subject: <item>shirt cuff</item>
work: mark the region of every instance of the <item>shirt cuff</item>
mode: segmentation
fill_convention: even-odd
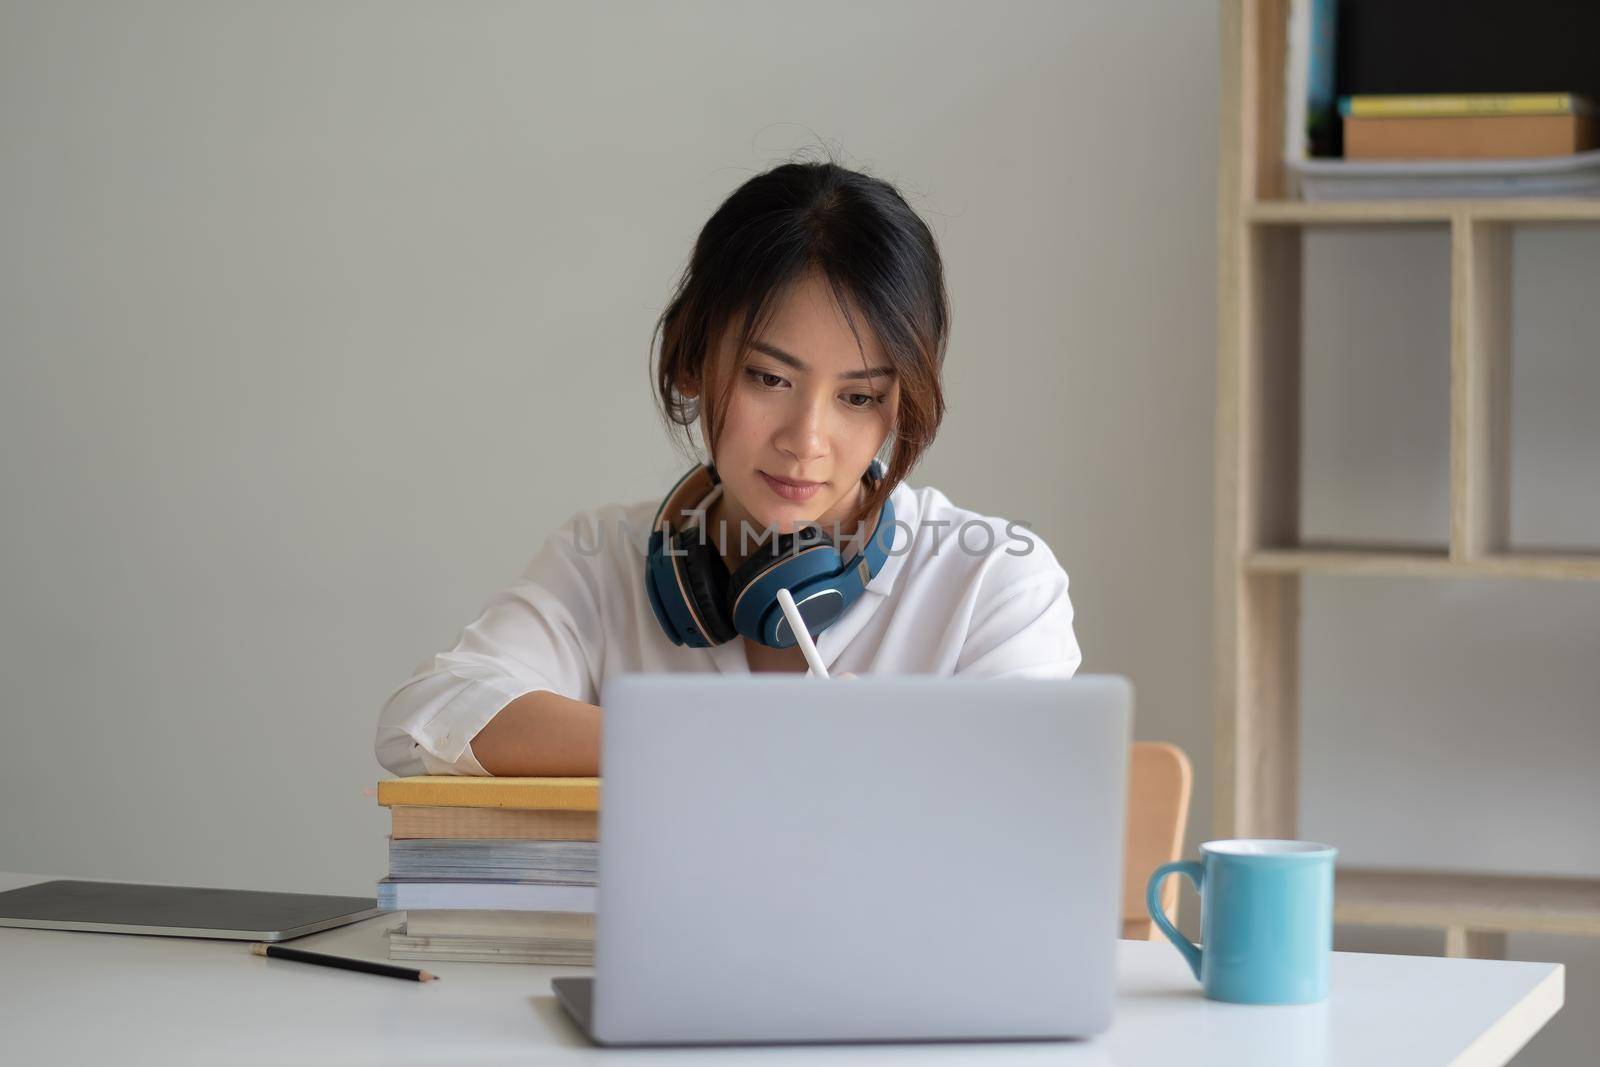
[[[489,772],[477,761],[469,744],[454,762],[445,762],[435,757],[419,744],[414,751],[423,767],[423,772],[428,775],[469,776],[491,776]]]
[[[484,776],[490,775],[475,758],[469,742],[508,704],[523,694],[543,688],[517,679],[472,680],[431,719],[416,731],[417,754],[429,774],[460,774]]]

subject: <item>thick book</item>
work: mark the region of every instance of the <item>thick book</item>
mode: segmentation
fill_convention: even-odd
[[[396,805],[391,808],[391,839],[511,839],[561,841],[598,841],[598,813],[593,811],[553,810],[520,810],[516,809]]]
[[[1528,115],[1576,115],[1593,114],[1596,109],[1593,101],[1579,93],[1467,93],[1445,94],[1370,94],[1345,96],[1339,100],[1339,112],[1345,119],[1383,117],[1399,118]]]
[[[413,909],[406,912],[405,931],[412,936],[469,937],[488,939],[546,939],[593,942],[595,934],[595,914],[586,912],[556,912],[456,909]]]
[[[598,843],[584,841],[405,839],[390,841],[389,875],[395,879],[518,879],[586,884],[594,883],[598,864]]]
[[[1572,114],[1486,114],[1461,117],[1351,117],[1344,123],[1344,143],[1346,159],[1501,159],[1567,155],[1600,146],[1596,117]]]
[[[413,776],[379,781],[377,789],[377,802],[383,806],[416,805],[421,806],[537,810],[598,811],[600,802],[600,779],[596,777],[494,777],[472,776]]]
[[[377,883],[377,906],[386,910],[434,909],[453,908],[595,913],[597,906],[597,888],[592,885],[553,884],[519,881],[481,880],[436,880],[418,881],[384,878]]]
[[[446,936],[416,936],[403,928],[389,933],[389,954],[390,959],[506,963],[570,966],[593,966],[594,947],[592,942],[551,939],[488,939]]]

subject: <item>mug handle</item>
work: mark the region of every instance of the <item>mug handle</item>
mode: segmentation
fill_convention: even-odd
[[[1178,861],[1164,864],[1153,872],[1147,884],[1146,902],[1149,915],[1169,940],[1180,952],[1189,964],[1197,980],[1201,977],[1201,949],[1178,931],[1166,916],[1158,899],[1162,883],[1169,874],[1181,874],[1189,879],[1198,893],[1202,891],[1204,876],[1203,864],[1192,861]]]

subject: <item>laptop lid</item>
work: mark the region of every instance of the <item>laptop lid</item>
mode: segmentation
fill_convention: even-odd
[[[1119,676],[1087,676],[1069,680],[894,676],[830,682],[797,675],[631,675],[613,676],[603,687],[602,809],[592,1037],[610,1044],[1041,1038],[1088,1035],[1109,1026],[1118,932],[1131,686]]]

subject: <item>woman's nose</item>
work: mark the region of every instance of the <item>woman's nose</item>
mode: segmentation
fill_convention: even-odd
[[[777,443],[779,449],[795,457],[797,461],[805,462],[822,456],[825,452],[827,408],[827,397],[806,397],[796,392],[796,402],[784,421]]]

